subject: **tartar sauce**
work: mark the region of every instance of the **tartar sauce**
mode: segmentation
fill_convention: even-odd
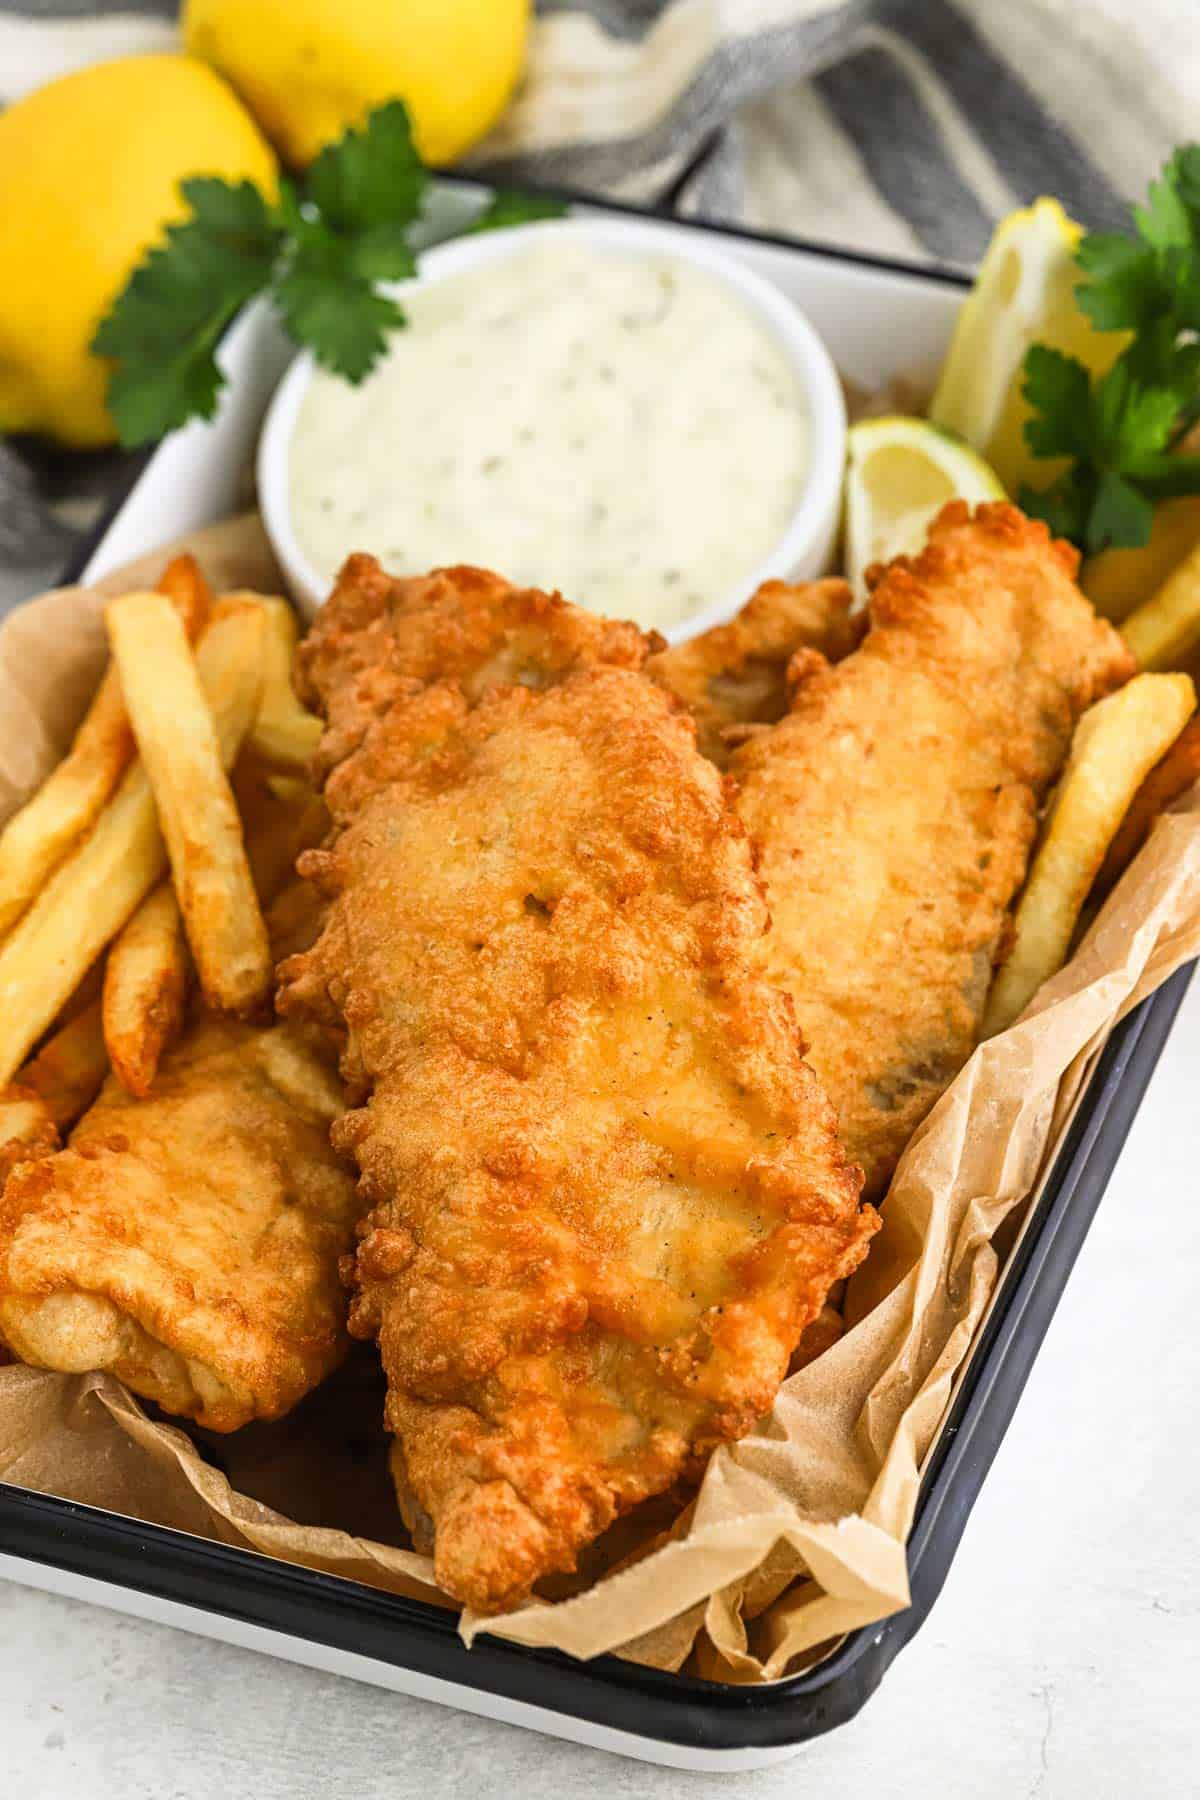
[[[682,260],[613,254],[575,242],[545,243],[417,290],[403,300],[410,325],[393,336],[384,359],[358,389],[318,370],[300,408],[290,452],[291,518],[312,566],[331,580],[347,552],[370,550],[395,574],[420,573],[440,564],[471,563],[494,569],[520,585],[557,589],[582,606],[649,626],[669,626],[738,590],[782,535],[798,502],[808,463],[808,423],[798,382],[778,345],[732,291],[710,274]]]

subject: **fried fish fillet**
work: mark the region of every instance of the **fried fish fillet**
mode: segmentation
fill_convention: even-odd
[[[61,1147],[58,1129],[42,1095],[30,1087],[13,1083],[0,1091],[0,1193],[14,1169],[23,1164],[54,1154]],[[13,1360],[0,1331],[0,1367]]]
[[[163,1056],[148,1098],[134,1099],[112,1075],[64,1149],[13,1169],[0,1200],[0,1335],[30,1364],[69,1371],[110,1369],[133,1390],[218,1431],[285,1413],[340,1360],[348,1345],[339,1261],[351,1246],[359,1205],[353,1176],[328,1144],[329,1125],[342,1108],[341,1086],[327,1051],[294,1025],[253,1025],[211,1014],[198,1002],[183,1037]],[[310,946],[319,927],[310,886],[291,877],[266,914],[274,953]]]
[[[793,1349],[833,1283],[859,1263],[877,1224],[838,1145],[831,1108],[801,1056],[790,1003],[759,972],[766,913],[748,845],[684,716],[637,669],[646,645],[599,621],[471,570],[442,571],[430,581],[354,593],[360,570],[348,572],[302,659],[303,685],[332,723],[325,749],[335,841],[301,863],[329,903],[321,939],[281,968],[281,1010],[345,1030],[343,1070],[355,1108],[335,1126],[334,1141],[356,1158],[369,1214],[360,1227],[351,1331],[378,1338],[388,1379],[387,1423],[398,1439],[397,1492],[409,1526],[431,1537],[438,1580],[448,1592],[485,1613],[518,1603],[545,1573],[573,1568],[579,1552],[620,1513],[700,1466],[715,1445],[744,1433],[771,1404]],[[448,626],[487,593],[490,639],[485,681],[476,643],[456,679],[417,684],[405,675],[422,643],[465,643]]]
[[[831,661],[839,661],[854,649],[862,637],[865,619],[852,613],[852,591],[843,580],[832,578],[798,585],[773,580],[762,584],[731,622],[649,656],[645,672],[681,700],[697,723],[699,749],[720,767],[726,766],[732,747],[747,726],[775,723],[787,712],[789,703],[788,667],[799,650],[817,650]]]
[[[950,503],[934,524],[925,553],[874,572],[870,630],[861,647],[834,669],[812,656],[788,717],[738,750],[731,762],[740,815],[757,844],[772,920],[768,958],[776,979],[792,994],[813,1065],[834,1102],[848,1154],[865,1168],[868,1196],[882,1192],[906,1143],[973,1049],[1009,906],[1024,877],[1040,802],[1063,765],[1079,713],[1133,672],[1128,650],[1075,586],[1076,553],[1008,504],[984,505],[972,518],[963,503]]]
[[[59,1146],[58,1130],[41,1095],[29,1087],[14,1083],[0,1090],[0,1189],[11,1171],[25,1161],[36,1160],[53,1153]]]
[[[314,629],[300,647],[296,665],[303,696],[326,708],[326,729],[315,759],[318,780],[347,761],[374,721],[433,681],[451,677],[472,700],[495,681],[542,687],[574,670],[600,663],[638,669],[653,645],[635,626],[585,613],[555,595],[515,587],[493,572],[467,567],[441,568],[424,577],[392,579],[372,556],[360,554],[348,558]]]
[[[21,1360],[65,1372],[110,1369],[135,1391],[219,1431],[283,1414],[336,1365],[347,1345],[337,1259],[351,1245],[358,1208],[353,1178],[328,1145],[329,1124],[341,1108],[341,1084],[286,1024],[262,1028],[203,1013],[164,1057],[149,1098],[134,1100],[112,1075],[64,1150],[14,1168],[0,1197],[0,1332]]]

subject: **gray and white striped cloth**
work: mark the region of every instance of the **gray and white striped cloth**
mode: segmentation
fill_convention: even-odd
[[[1049,191],[1089,227],[1113,227],[1175,143],[1195,135],[1200,79],[1194,0],[663,0],[538,0],[528,70],[514,105],[471,164],[503,178],[563,184],[854,248],[968,266],[978,259],[998,216]],[[176,45],[176,0],[0,0],[0,104],[68,70],[106,57]],[[0,445],[0,598],[12,598],[48,577],[118,471],[116,457],[50,459]]]

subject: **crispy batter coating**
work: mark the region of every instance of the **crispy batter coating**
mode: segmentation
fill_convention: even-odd
[[[26,1163],[52,1155],[61,1146],[58,1129],[43,1096],[31,1087],[14,1083],[0,1090],[0,1193],[14,1169]],[[14,1360],[0,1331],[0,1367]]]
[[[351,1246],[359,1205],[353,1176],[329,1146],[329,1124],[342,1108],[341,1088],[326,1052],[298,1025],[253,1026],[209,1013],[198,1002],[184,1037],[164,1055],[148,1098],[133,1099],[113,1075],[72,1135],[68,1148],[14,1170],[0,1199],[0,1331],[30,1364],[72,1371],[108,1368],[135,1391],[218,1431],[282,1415],[335,1366],[347,1347],[339,1260]],[[311,888],[293,877],[267,913],[275,954],[311,946],[319,925]]]
[[[590,615],[552,594],[516,588],[490,571],[466,567],[441,568],[424,577],[391,578],[372,556],[351,555],[297,655],[297,684],[301,700],[324,713],[327,727],[315,760],[318,780],[347,761],[374,720],[430,682],[452,675],[472,700],[494,681],[543,686],[573,670],[601,662],[637,669],[661,639],[645,637],[635,626]]]
[[[334,721],[326,754],[355,745],[326,785],[337,836],[302,865],[330,902],[321,940],[281,969],[283,1011],[344,1023],[352,1110],[335,1128],[335,1141],[356,1158],[370,1212],[360,1229],[351,1330],[378,1337],[389,1382],[387,1422],[398,1438],[397,1490],[408,1524],[432,1546],[444,1589],[483,1612],[517,1604],[545,1573],[573,1568],[579,1551],[620,1513],[700,1466],[715,1445],[745,1432],[770,1405],[794,1347],[833,1283],[860,1262],[878,1220],[858,1205],[859,1178],[838,1147],[831,1108],[801,1056],[791,1005],[757,970],[767,918],[747,839],[725,804],[719,774],[696,752],[691,725],[637,669],[643,648],[604,624],[471,571],[446,571],[434,610],[454,616],[486,589],[502,623],[506,682],[467,676],[415,688],[394,677],[405,620],[363,607],[385,668],[379,683],[346,633],[357,606],[342,586],[305,667],[309,693]]]
[[[14,1083],[0,1090],[0,1189],[14,1168],[27,1161],[39,1159],[56,1151],[60,1141],[57,1127],[42,1095],[30,1086]]]
[[[1133,672],[1128,651],[1075,587],[1076,554],[1008,504],[984,505],[972,519],[963,503],[951,503],[934,523],[926,552],[875,571],[870,630],[861,648],[834,669],[814,658],[787,719],[738,750],[731,763],[741,816],[758,846],[771,914],[770,966],[792,995],[814,1066],[834,1101],[848,1154],[864,1166],[869,1197],[884,1190],[903,1147],[973,1049],[1008,907],[1023,880],[1040,802],[1063,764],[1079,713]]]
[[[696,721],[700,751],[722,768],[747,727],[773,724],[787,713],[790,699],[789,667],[798,650],[817,650],[831,661],[839,661],[859,644],[865,628],[865,616],[852,614],[852,591],[842,579],[833,578],[797,585],[772,580],[761,585],[732,622],[650,656],[645,672],[679,698]]]
[[[351,1245],[358,1206],[352,1177],[328,1145],[329,1124],[341,1106],[340,1084],[286,1024],[261,1029],[203,1012],[183,1038],[165,1054],[149,1098],[134,1100],[112,1076],[63,1151],[13,1169],[0,1198],[0,1333],[28,1364],[71,1371],[109,1369],[139,1393],[218,1431],[283,1414],[335,1365],[347,1347],[337,1258]]]

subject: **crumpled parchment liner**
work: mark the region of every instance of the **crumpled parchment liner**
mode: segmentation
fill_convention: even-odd
[[[883,1210],[884,1226],[845,1297],[846,1335],[786,1383],[760,1433],[716,1453],[694,1503],[667,1528],[653,1507],[618,1526],[589,1563],[598,1573],[584,1591],[487,1620],[463,1616],[466,1640],[483,1631],[585,1657],[609,1651],[667,1670],[688,1666],[715,1680],[773,1680],[845,1633],[899,1611],[909,1600],[904,1551],[924,1463],[997,1280],[997,1233],[1010,1249],[1015,1221],[1051,1165],[1093,1061],[1116,1021],[1200,950],[1200,788],[1166,815],[1070,961],[1011,1030],[980,1047],[907,1148]],[[410,1550],[387,1493],[375,1369],[361,1354],[289,1420],[216,1439],[157,1420],[109,1376],[64,1377],[18,1367],[0,1370],[0,1478],[190,1531],[441,1605],[428,1560]],[[76,588],[43,599],[0,627],[0,808],[6,811],[46,773],[80,715],[104,654],[98,599]],[[257,519],[201,531],[190,541],[215,586],[271,586],[275,577]],[[102,584],[108,592],[154,579],[163,553]]]

